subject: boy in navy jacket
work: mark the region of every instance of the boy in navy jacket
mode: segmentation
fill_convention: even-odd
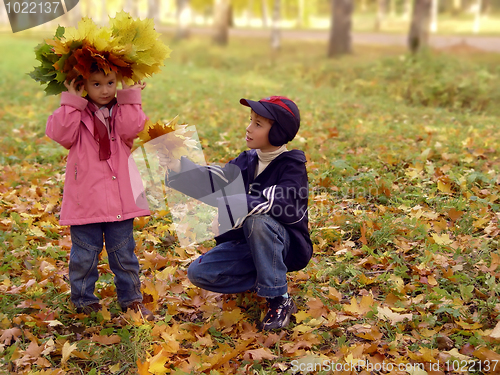
[[[241,99],[240,103],[251,108],[251,120],[246,129],[246,141],[249,148],[223,167],[211,166],[201,167],[187,159],[162,161],[169,170],[166,183],[171,187],[197,199],[219,207],[219,232],[224,232],[215,237],[217,245],[192,263],[188,269],[188,277],[193,284],[204,289],[221,293],[236,293],[252,290],[269,301],[269,310],[260,325],[261,329],[268,330],[286,327],[297,308],[288,293],[286,273],[304,268],[312,257],[312,247],[308,227],[308,185],[305,154],[298,150],[287,150],[286,144],[294,138],[300,126],[300,113],[294,102],[286,97],[273,96],[256,101]],[[243,180],[245,194],[230,191],[232,186],[237,181]],[[225,190],[224,196],[214,197],[214,191]],[[237,208],[236,201],[243,210]],[[211,181],[206,184],[199,181]]]

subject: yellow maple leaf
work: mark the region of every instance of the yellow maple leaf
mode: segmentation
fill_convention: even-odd
[[[243,315],[240,308],[235,308],[229,311],[224,311],[220,320],[222,326],[226,328],[229,327],[233,326],[235,324],[239,321],[243,319]]]
[[[138,368],[138,374],[141,375],[150,375],[149,368],[149,363],[147,360],[143,362],[138,358],[136,363]]]
[[[456,321],[457,324],[464,329],[469,330],[474,330],[478,329],[482,327],[482,324],[480,323],[470,323],[466,322],[461,319],[458,321]]]
[[[149,360],[149,366],[148,370],[150,374],[151,373],[155,375],[161,375],[165,374],[170,371],[169,370],[165,365],[170,358],[170,355],[163,350],[161,350],[161,351]]]
[[[414,315],[410,313],[406,314],[401,314],[394,312],[388,307],[378,307],[378,314],[377,314],[379,318],[386,321],[390,321],[393,325],[397,323],[402,322],[406,319],[410,321],[412,320],[413,316]]]
[[[359,305],[355,297],[354,296],[351,300],[351,304],[349,305],[344,305],[344,311],[345,311],[354,315],[363,315],[370,311],[371,311],[372,307],[375,306],[375,301],[374,301],[372,296],[370,295],[367,295],[363,296]]]
[[[451,244],[453,241],[450,237],[448,233],[439,234],[435,233],[432,233],[432,237],[437,244],[439,245],[443,245],[445,246]]]
[[[76,343],[72,344],[69,343],[69,341],[66,341],[63,346],[62,351],[62,356],[61,363],[64,364],[65,364],[73,352],[77,349],[77,345]]]

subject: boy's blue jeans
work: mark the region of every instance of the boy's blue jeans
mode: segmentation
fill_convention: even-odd
[[[139,262],[134,252],[135,246],[133,235],[133,218],[120,222],[111,222],[81,225],[74,225],[70,227],[72,244],[69,266],[69,274],[71,289],[71,300],[77,308],[85,306],[100,301],[94,294],[95,284],[99,277],[98,268],[98,257],[103,248],[103,235],[105,240],[109,266],[115,276],[115,283],[118,300],[121,307],[126,308],[131,302],[142,301],[141,286],[139,276]]]
[[[191,263],[188,269],[188,277],[193,284],[204,289],[220,293],[238,293],[253,289],[259,296],[269,298],[280,296],[287,293],[287,282],[286,278],[287,268],[284,261],[289,248],[290,239],[287,231],[283,225],[270,216],[266,215],[255,215],[247,218],[243,225],[246,241],[229,241],[218,245]]]

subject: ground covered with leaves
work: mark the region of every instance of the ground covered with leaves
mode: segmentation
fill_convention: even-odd
[[[151,217],[136,220],[135,231],[146,305],[156,313],[157,320],[149,323],[136,314],[121,312],[116,301],[113,279],[104,254],[96,291],[105,307],[102,313],[89,317],[77,314],[69,301],[68,260],[70,245],[69,229],[58,224],[67,152],[44,136],[46,118],[58,105],[58,97],[45,97],[40,87],[26,75],[35,64],[33,47],[41,41],[39,36],[0,36],[0,44],[5,54],[0,61],[0,230],[0,373],[11,374],[262,374],[302,372],[355,374],[384,373],[403,374],[500,373],[500,282],[499,220],[500,176],[498,125],[500,90],[500,56],[479,54],[472,51],[440,51],[415,59],[400,51],[357,46],[354,56],[328,61],[324,44],[285,43],[280,53],[270,53],[267,40],[233,40],[227,48],[214,47],[205,37],[171,45],[173,52],[162,73],[150,80],[143,94],[144,110],[152,120],[178,118],[181,122],[196,125],[208,161],[223,163],[245,149],[244,132],[250,113],[238,103],[241,97],[256,99],[270,95],[286,95],[296,100],[303,116],[299,136],[289,145],[306,151],[310,181],[310,223],[315,252],[307,268],[289,275],[289,291],[300,307],[290,328],[278,332],[262,333],[255,327],[265,311],[265,301],[251,294],[219,295],[193,287],[185,276],[188,263],[211,247],[211,241],[189,249],[178,246],[167,211],[154,212]]]

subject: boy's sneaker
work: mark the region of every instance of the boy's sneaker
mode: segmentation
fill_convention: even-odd
[[[88,305],[81,307],[77,308],[76,311],[79,314],[84,314],[89,315],[92,313],[96,313],[102,310],[102,306],[100,303],[96,302],[95,302]]]
[[[123,311],[128,311],[126,310],[131,309],[136,312],[140,312],[145,319],[149,321],[151,321],[155,319],[154,315],[150,310],[146,308],[142,302],[136,301],[129,304],[126,308],[122,308]]]
[[[297,308],[291,297],[286,298],[281,296],[267,300],[269,304],[269,309],[262,322],[259,327],[264,330],[268,330],[284,328],[289,325],[292,314],[297,313]]]

